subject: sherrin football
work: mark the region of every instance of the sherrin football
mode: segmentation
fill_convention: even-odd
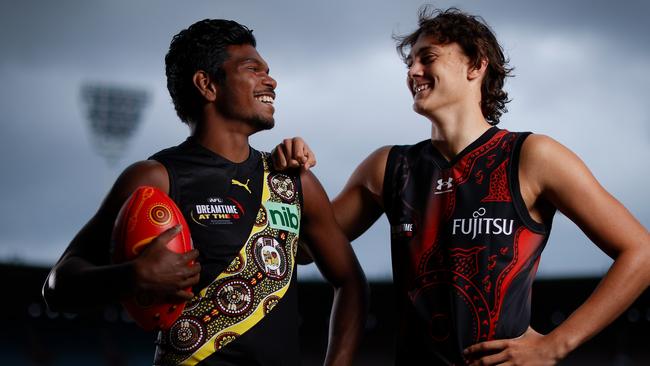
[[[133,192],[123,205],[117,217],[112,234],[113,253],[112,257],[114,263],[121,263],[132,260],[138,256],[142,251],[155,237],[178,224],[182,225],[182,231],[167,243],[167,248],[177,253],[184,253],[193,249],[189,230],[182,214],[173,201],[163,192],[155,187],[141,186]],[[142,328],[146,330],[168,329],[179,316],[185,307],[185,303],[171,304],[160,303],[148,293],[137,293],[133,297],[123,300],[122,304],[133,320]]]

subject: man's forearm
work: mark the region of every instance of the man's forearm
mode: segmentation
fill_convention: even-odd
[[[360,278],[347,284],[335,289],[330,321],[329,338],[327,353],[325,361],[325,365],[351,365],[353,361],[354,356],[364,332],[368,303],[368,286],[364,276],[360,273]]]
[[[96,266],[91,264],[80,258],[67,258],[65,263],[56,267],[49,275],[43,288],[43,295],[49,308],[54,311],[76,312],[86,309],[117,301],[131,291],[133,287],[134,271],[132,263],[127,263],[118,265]]]
[[[565,321],[549,334],[547,336],[554,346],[559,355],[562,359],[569,353],[592,337],[616,319],[648,287],[650,279],[649,271],[650,267],[647,252],[644,248],[645,253],[632,251],[620,255],[616,260],[597,288],[583,304]]]

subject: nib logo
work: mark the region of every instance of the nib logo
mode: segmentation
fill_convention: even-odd
[[[297,234],[300,228],[300,215],[296,207],[296,206],[282,203],[270,202],[266,202],[265,206],[268,212],[269,221],[269,225],[271,228],[288,231]]]

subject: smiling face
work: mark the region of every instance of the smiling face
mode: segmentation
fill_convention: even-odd
[[[408,67],[407,80],[407,85],[413,96],[413,108],[417,113],[427,116],[431,116],[442,110],[452,110],[472,100],[473,96],[471,83],[469,76],[469,59],[457,43],[439,44],[434,36],[421,35],[413,45],[406,61]]]
[[[218,87],[216,103],[218,111],[225,117],[232,120],[239,120],[249,124],[257,131],[273,128],[274,124],[274,109],[275,89],[277,85],[276,81],[269,76],[269,67],[252,45],[245,44],[227,46],[228,58],[222,65],[225,77]]]

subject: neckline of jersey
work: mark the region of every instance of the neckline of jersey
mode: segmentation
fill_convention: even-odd
[[[230,160],[216,153],[202,145],[192,136],[189,136],[185,142],[186,146],[194,148],[198,152],[207,157],[217,165],[224,165],[237,167],[240,170],[250,170],[246,168],[253,168],[257,166],[262,154],[249,145],[249,154],[245,161],[238,163]]]
[[[447,160],[433,144],[429,139],[429,144],[428,144],[432,152],[433,157],[436,164],[440,168],[448,168],[452,167],[466,155],[477,147],[482,145],[486,142],[490,140],[500,129],[496,126],[492,126],[482,134],[476,139],[468,145],[455,156],[451,159]]]

